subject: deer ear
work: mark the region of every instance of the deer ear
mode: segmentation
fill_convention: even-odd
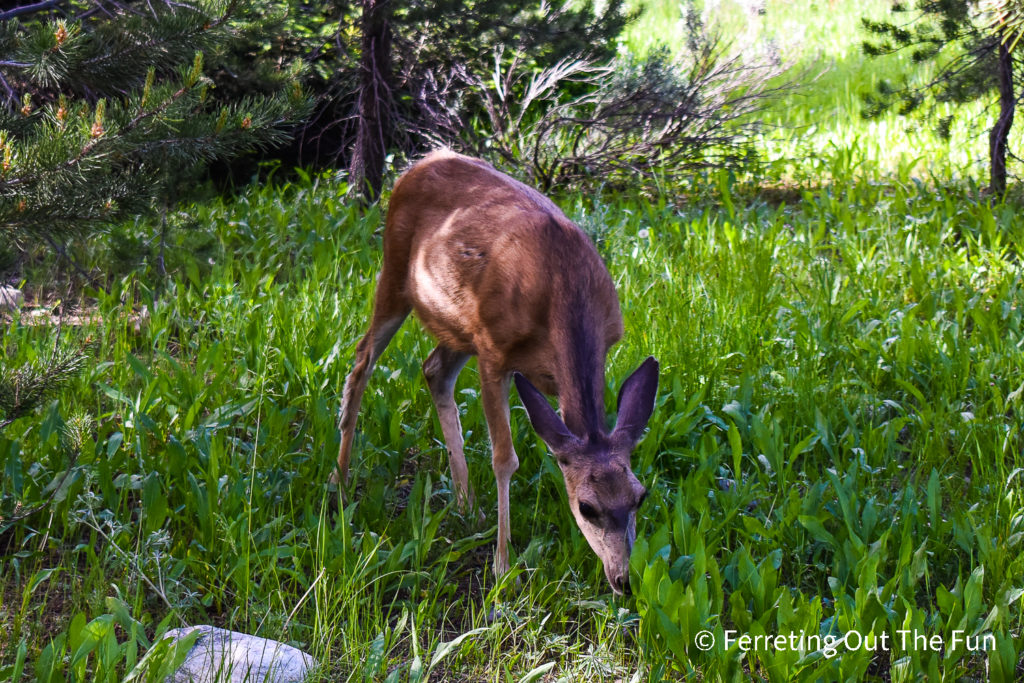
[[[621,435],[626,437],[632,445],[638,443],[653,411],[657,391],[659,364],[653,356],[647,358],[625,381],[621,387],[618,399],[618,416],[613,435]]]
[[[514,375],[514,381],[521,400],[526,409],[531,422],[536,432],[556,455],[566,454],[569,449],[578,442],[577,437],[571,433],[562,420],[552,408],[542,393],[538,390],[521,374],[517,372]]]

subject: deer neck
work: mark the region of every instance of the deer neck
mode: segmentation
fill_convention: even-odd
[[[559,363],[560,369],[558,381],[559,407],[563,420],[571,432],[581,438],[596,439],[606,435],[604,402],[605,358],[604,332],[597,316],[593,315],[590,303],[585,297],[579,297],[573,304],[565,307],[560,316],[564,323],[559,331],[562,342]]]

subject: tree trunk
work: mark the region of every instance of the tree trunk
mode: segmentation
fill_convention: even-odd
[[[355,146],[350,164],[350,187],[368,203],[376,200],[381,191],[387,143],[390,136],[391,64],[390,60],[391,38],[389,20],[389,5],[391,0],[362,0],[362,37],[361,78],[359,100],[359,116]]]
[[[999,116],[990,133],[989,139],[990,147],[990,192],[1001,197],[1006,189],[1007,172],[1006,168],[1007,142],[1014,118],[1015,108],[1014,83],[1012,59],[1007,45],[1001,40],[998,46],[997,74],[1000,100]]]

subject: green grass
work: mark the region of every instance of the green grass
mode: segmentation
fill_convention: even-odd
[[[627,335],[608,357],[609,413],[620,382],[649,353],[662,362],[661,389],[649,432],[634,454],[633,467],[652,493],[642,508],[632,566],[633,598],[615,598],[567,509],[561,476],[512,395],[513,433],[521,464],[511,488],[514,572],[498,582],[491,569],[495,530],[495,489],[474,363],[463,372],[456,390],[473,488],[486,521],[458,513],[440,431],[420,370],[432,341],[411,319],[378,363],[364,401],[347,505],[326,483],[336,452],[339,390],[367,321],[380,255],[380,210],[362,212],[344,200],[345,184],[326,176],[250,188],[235,200],[195,204],[173,219],[169,284],[155,292],[156,273],[139,267],[106,292],[89,292],[97,318],[62,328],[16,320],[0,334],[3,362],[18,363],[84,344],[94,361],[51,405],[0,430],[0,680],[119,681],[132,672],[160,681],[182,655],[153,644],[165,629],[208,622],[296,644],[317,657],[323,680],[381,681],[812,680],[1017,680],[1022,660],[1024,336],[1019,207],[979,198],[970,152],[946,147],[925,131],[903,138],[896,118],[867,125],[855,116],[856,91],[869,78],[842,29],[853,10],[820,6],[806,34],[838,62],[813,93],[772,110],[792,124],[765,137],[771,192],[712,173],[655,198],[559,196],[568,215],[595,232],[620,294]],[[889,635],[889,649],[803,647],[799,652],[722,645],[727,631],[749,635]],[[801,17],[797,3],[769,3],[765,21],[779,31]],[[983,653],[952,647],[954,632],[993,637],[996,649]],[[901,647],[900,630],[940,639],[947,648]],[[703,653],[694,640],[702,629],[714,634],[717,645]]]
[[[693,650],[697,630],[894,631],[908,623],[947,637],[957,625],[993,633],[1020,651],[1020,509],[1022,340],[1019,254],[1024,234],[1013,210],[910,182],[883,185],[854,178],[825,192],[806,192],[791,206],[730,199],[654,205],[629,199],[605,206],[570,197],[562,204],[583,224],[602,212],[605,254],[620,292],[628,335],[609,358],[609,375],[616,383],[649,352],[662,360],[662,388],[651,430],[634,456],[634,468],[653,492],[643,511],[633,563],[636,600],[611,599],[597,563],[568,515],[559,473],[516,408],[513,424],[522,465],[512,490],[517,586],[497,585],[490,569],[495,493],[474,371],[465,371],[458,388],[473,484],[488,522],[460,517],[453,504],[440,433],[418,368],[431,342],[413,323],[398,336],[373,376],[364,406],[353,476],[356,493],[342,515],[325,483],[337,448],[336,397],[367,316],[379,255],[378,214],[363,217],[342,201],[343,186],[325,179],[251,191],[233,204],[194,207],[224,247],[209,263],[182,269],[160,300],[133,278],[97,304],[104,323],[63,331],[64,344],[91,336],[97,364],[48,411],[10,426],[0,437],[4,506],[45,499],[52,484],[63,482],[49,508],[6,533],[3,649],[12,657],[22,643],[33,662],[55,633],[121,608],[150,639],[162,623],[213,623],[298,643],[315,654],[334,678],[413,680],[417,660],[425,670],[443,644],[472,631],[437,664],[447,680],[518,680],[543,664],[566,680],[686,673],[728,677],[744,667],[781,681],[794,675],[856,677],[873,666],[871,652],[820,660]],[[53,344],[53,329],[15,324],[2,341],[16,361]],[[916,655],[908,670],[981,675],[985,656]],[[95,421],[66,480],[69,452],[59,435],[69,418],[80,413]],[[151,311],[139,332],[129,320],[126,302]]]
[[[802,85],[770,104],[763,118],[769,126],[759,146],[764,158],[773,166],[771,173],[778,181],[803,185],[828,183],[831,169],[821,163],[822,151],[849,152],[854,166],[850,171],[862,175],[912,175],[928,182],[986,176],[987,132],[996,116],[984,102],[961,107],[941,105],[936,115],[954,116],[949,139],[940,139],[927,121],[903,118],[891,111],[873,121],[862,120],[862,95],[873,92],[882,78],[898,85],[908,78],[917,83],[925,82],[935,67],[914,65],[908,53],[898,53],[881,58],[867,58],[860,45],[871,36],[861,29],[861,18],[882,19],[890,15],[891,0],[865,0],[859,3],[834,0],[709,0],[694,3],[707,26],[721,37],[726,54],[738,53],[749,59],[767,53],[777,53],[790,68],[786,77]],[[624,44],[628,50],[641,53],[662,42],[677,50],[683,49],[681,11],[691,3],[672,0],[643,0],[644,13],[626,31]],[[1011,147],[1020,148],[1024,135],[1018,126],[1011,135]],[[759,14],[747,8],[759,5],[765,10]]]

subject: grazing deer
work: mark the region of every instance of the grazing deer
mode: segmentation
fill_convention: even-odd
[[[457,375],[472,355],[477,355],[483,408],[489,432],[498,497],[497,574],[509,571],[509,482],[519,464],[509,427],[509,382],[513,377],[534,428],[556,456],[564,478],[571,511],[592,549],[602,560],[607,579],[616,594],[629,592],[628,562],[635,536],[635,515],[647,491],[630,469],[630,453],[641,437],[654,406],[659,363],[651,356],[625,381],[620,392],[616,427],[608,432],[604,410],[605,360],[608,349],[623,335],[623,323],[613,282],[591,241],[548,198],[483,162],[442,150],[428,155],[399,178],[391,196],[383,242],[384,253],[370,326],[357,347],[354,367],[346,379],[340,414],[341,443],[335,480],[346,481],[356,420],[370,370],[412,309],[439,343],[422,366],[440,420],[458,501],[461,508],[473,505],[454,390]],[[540,392],[558,396],[561,419]]]

